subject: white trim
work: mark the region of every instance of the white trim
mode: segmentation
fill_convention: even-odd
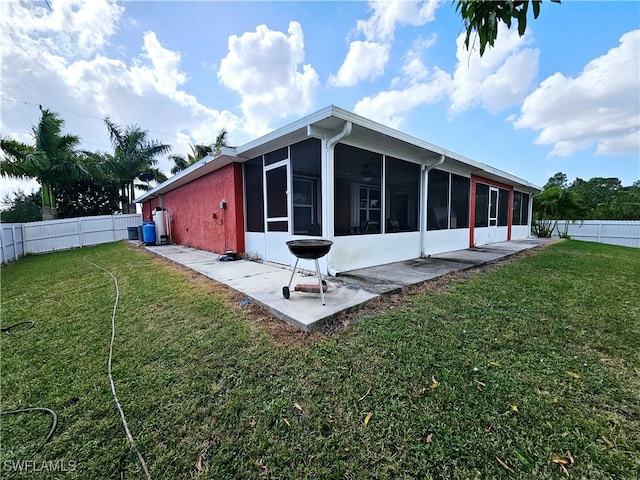
[[[298,132],[301,138],[319,134],[324,130],[322,125],[315,125],[332,119],[341,120],[366,130],[395,139],[405,144],[412,150],[421,150],[431,155],[442,155],[449,159],[462,164],[468,166],[472,173],[480,176],[493,177],[499,181],[517,186],[526,193],[535,193],[542,190],[525,180],[480,162],[471,159],[407,134],[335,106],[331,105],[234,149],[223,149],[223,154],[215,157],[210,155],[164,182],[145,194],[135,199],[134,203],[142,203],[162,192],[174,189],[232,162],[243,162],[249,159],[244,154],[272,142],[281,142],[280,148],[291,144],[293,139],[288,137]],[[411,162],[411,155],[395,154],[390,150],[386,152],[380,152]],[[423,159],[417,151],[414,160]],[[235,151],[235,155],[228,154]]]

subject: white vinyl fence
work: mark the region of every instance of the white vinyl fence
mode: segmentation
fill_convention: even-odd
[[[138,227],[142,222],[142,216],[138,214],[130,214],[128,215],[115,215],[84,217],[68,219],[24,223],[0,224],[2,230],[0,238],[1,263],[17,260],[21,255],[51,252],[118,241],[128,238],[128,227]]]
[[[640,248],[640,221],[608,220],[585,220],[581,221],[569,222],[568,227],[568,234],[572,239],[579,240],[596,242],[622,246]],[[564,233],[566,221],[560,219],[554,232],[554,236],[558,236],[560,232]]]

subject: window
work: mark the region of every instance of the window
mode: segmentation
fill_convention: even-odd
[[[309,234],[318,235],[319,226],[316,222],[315,213],[315,204],[314,197],[316,193],[315,180],[299,177],[294,177],[293,182],[294,193],[293,198],[294,220],[294,234]]]
[[[379,233],[382,207],[381,200],[382,166],[382,155],[377,153],[343,144],[337,144],[334,148],[334,224],[336,236],[370,233]]]
[[[284,147],[264,155],[265,166],[267,166],[278,162],[279,161],[284,160],[288,158],[288,147]]]
[[[522,193],[522,200],[521,221],[520,225],[528,225],[529,221],[529,206],[530,198],[529,194]]]
[[[499,189],[498,210],[498,226],[508,226],[509,201],[509,190],[503,189]]]
[[[264,232],[264,212],[263,177],[263,160],[261,156],[248,161],[244,165],[245,196],[246,198],[246,228],[248,232]]]
[[[293,176],[293,212],[294,234],[318,236],[322,235],[321,222],[321,143],[319,139],[311,138],[293,145],[290,147]]]
[[[381,203],[381,192],[380,188],[361,185],[359,187],[359,201],[358,214],[360,233],[363,234],[380,233]]]
[[[287,166],[281,166],[267,171],[265,177],[266,177],[267,191],[267,218],[288,217],[287,194]]]
[[[475,218],[474,227],[487,227],[489,223],[489,186],[481,183],[476,183],[475,208]]]
[[[435,169],[429,172],[427,204],[427,229],[431,230],[465,228],[469,228],[469,217],[470,179],[465,177]]]
[[[418,225],[419,188],[420,182],[420,165],[412,163],[391,157],[385,157],[385,164],[386,206],[385,213],[386,220],[384,233],[392,233],[404,231],[418,231]]]
[[[522,193],[515,191],[514,193],[514,197],[512,213],[512,225],[520,225],[521,219],[522,197]]]
[[[429,172],[428,177],[427,212],[427,230],[439,230],[448,228],[449,196],[449,173],[435,169]]]
[[[461,228],[469,228],[469,215],[470,207],[469,203],[470,193],[470,179],[455,174],[451,174],[450,212],[450,229]]]
[[[529,194],[521,193],[523,192],[514,192],[513,216],[512,225],[528,225],[529,207]]]

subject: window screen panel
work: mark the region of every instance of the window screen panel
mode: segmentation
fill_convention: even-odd
[[[521,225],[528,225],[529,221],[529,206],[530,198],[529,194],[522,193],[522,202]]]
[[[520,225],[521,220],[522,198],[522,193],[520,192],[514,191],[514,197],[512,213],[513,216],[512,221],[512,225]]]
[[[451,174],[451,189],[450,212],[450,228],[468,228],[469,224],[470,202],[469,204],[470,194],[470,179],[455,174]]]
[[[481,183],[476,183],[475,208],[475,218],[474,227],[487,227],[489,218],[489,186]]]
[[[246,197],[246,227],[248,232],[264,232],[264,202],[263,179],[263,163],[262,156],[247,161],[244,165],[245,197]]]
[[[509,202],[509,197],[510,193],[509,190],[503,189],[499,189],[498,210],[498,226],[508,226]]]
[[[386,170],[385,178],[386,190],[385,233],[393,233],[405,231],[418,231],[419,194],[420,176],[420,165],[387,156],[385,160]]]
[[[439,230],[448,228],[448,208],[449,186],[449,173],[435,169],[428,173],[427,213],[427,230]]]

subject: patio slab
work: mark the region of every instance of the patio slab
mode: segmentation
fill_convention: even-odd
[[[277,317],[305,331],[317,330],[328,324],[340,313],[358,308],[380,295],[392,293],[410,285],[421,283],[450,273],[474,267],[508,257],[524,250],[535,248],[550,241],[550,239],[530,239],[519,241],[503,242],[482,247],[456,251],[415,259],[340,273],[337,277],[324,277],[329,287],[325,295],[326,305],[322,304],[319,294],[293,291],[297,283],[317,284],[316,274],[298,269],[292,279],[290,299],[283,298],[282,287],[288,285],[291,277],[291,268],[267,262],[261,263],[243,260],[224,262],[218,260],[218,254],[178,245],[146,246],[147,251],[189,268],[245,294],[247,298],[260,303]]]
[[[328,289],[325,293],[326,305],[323,305],[319,294],[299,292],[294,291],[295,285],[301,283],[317,284],[316,275],[300,270],[296,271],[291,284],[290,299],[283,298],[282,287],[288,285],[291,277],[291,268],[266,262],[260,263],[243,260],[224,262],[218,260],[220,255],[174,244],[167,246],[146,246],[145,248],[157,255],[189,268],[245,294],[248,298],[261,304],[277,317],[305,331],[311,331],[319,329],[332,320],[341,312],[357,308],[377,296],[373,293],[341,284],[330,277],[326,278]]]

